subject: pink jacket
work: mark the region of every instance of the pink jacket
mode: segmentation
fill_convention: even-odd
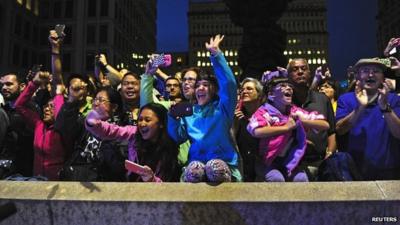
[[[296,168],[305,153],[306,143],[306,136],[305,131],[300,120],[296,120],[297,128],[295,134],[290,132],[267,138],[260,138],[259,151],[266,165],[270,165],[276,157],[280,155],[285,148],[290,138],[294,137],[296,145],[292,146],[289,151],[288,157],[284,162],[289,174],[290,174],[292,170]],[[250,119],[247,129],[250,134],[254,136],[255,129],[267,126],[282,126],[286,124],[289,118],[289,115],[283,115],[278,109],[267,103],[265,103],[256,111]],[[324,116],[316,112],[309,112],[293,105],[290,109],[290,115],[300,115],[309,120],[324,119]]]
[[[133,126],[129,125],[123,127],[103,121],[99,121],[98,125],[90,126],[85,122],[86,129],[91,133],[97,137],[102,140],[112,140],[123,141],[128,140],[128,159],[133,162],[139,163],[137,152],[135,146],[135,135],[137,131],[137,126]],[[159,177],[155,176],[155,182],[163,182]]]
[[[58,180],[58,173],[65,161],[65,151],[62,144],[60,134],[53,129],[53,125],[47,126],[41,119],[39,113],[30,109],[26,105],[31,99],[38,87],[33,82],[29,82],[28,86],[23,91],[18,98],[15,104],[16,110],[21,114],[28,125],[34,128],[34,168],[33,175],[41,175],[46,177],[50,180]],[[64,97],[61,95],[56,95],[53,100],[55,108],[54,117],[56,118],[58,113],[64,102]]]

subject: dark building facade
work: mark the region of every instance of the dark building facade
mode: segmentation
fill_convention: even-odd
[[[106,54],[109,63],[119,69],[125,68],[137,72],[142,71],[147,58],[148,53],[156,51],[156,0],[6,0],[0,4],[2,10],[9,14],[6,18],[2,16],[1,25],[5,32],[12,34],[10,38],[1,38],[1,46],[2,68],[29,68],[32,64],[39,63],[45,64],[47,69],[49,69],[50,58],[49,45],[47,38],[50,30],[57,24],[66,24],[66,35],[62,49],[63,70],[67,72],[89,73],[93,72],[95,54],[102,53]],[[8,61],[3,60],[10,57]]]
[[[324,64],[328,63],[328,42],[326,0],[294,0],[289,3],[288,8],[277,23],[287,32],[287,42],[286,48],[282,53],[288,60],[301,57],[307,59],[312,69]],[[203,1],[191,0],[189,4],[188,22],[189,26],[189,60],[191,65],[195,65],[209,70],[211,66],[208,59],[208,54],[204,47],[204,42],[214,35],[219,33],[227,35],[223,43],[222,47],[229,63],[236,76],[240,74],[241,70],[238,64],[238,51],[242,43],[243,29],[233,24],[230,18],[229,9],[223,0]]]
[[[396,0],[377,0],[378,7],[378,11],[377,20],[378,25],[377,36],[378,52],[383,52],[389,40],[394,37],[400,37],[400,1]]]

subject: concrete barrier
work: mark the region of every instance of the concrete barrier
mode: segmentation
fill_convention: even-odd
[[[17,209],[16,213],[3,220],[0,224],[33,224],[37,225],[90,224],[171,224],[175,225],[198,224],[260,224],[264,225],[297,224],[315,225],[334,224],[400,224],[400,181],[305,183],[225,183],[221,185],[173,183],[108,183],[50,182],[30,182],[0,181],[0,209],[6,202],[14,202]]]

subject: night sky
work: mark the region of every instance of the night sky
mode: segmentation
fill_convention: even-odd
[[[339,80],[343,78],[348,65],[353,65],[360,58],[379,56],[383,50],[377,50],[376,37],[376,30],[377,24],[375,20],[377,13],[377,0],[327,0],[328,14],[329,49],[330,59],[329,63],[335,77]],[[188,0],[158,0],[157,48],[158,52],[167,52],[188,51],[188,27],[187,20]]]

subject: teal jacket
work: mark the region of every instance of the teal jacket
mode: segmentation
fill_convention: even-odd
[[[237,101],[237,88],[235,78],[224,57],[221,52],[214,56],[210,56],[219,87],[219,93],[218,91],[219,100],[209,102],[208,104],[201,106],[197,104],[193,106],[193,115],[179,119],[169,116],[168,123],[168,130],[171,137],[175,139],[179,144],[189,140],[191,144],[188,157],[188,162],[195,161],[200,161],[204,163],[212,159],[221,159],[231,166],[238,166],[238,155],[230,131],[234,117],[234,112]]]

